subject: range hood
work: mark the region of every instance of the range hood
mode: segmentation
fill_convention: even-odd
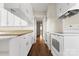
[[[75,4],[72,8],[68,9],[63,15],[58,18],[61,19],[62,19],[73,16],[79,13],[79,4]]]

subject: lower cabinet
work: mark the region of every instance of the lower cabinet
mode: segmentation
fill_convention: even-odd
[[[0,38],[0,56],[9,56],[9,39],[4,39]]]
[[[31,47],[34,42],[33,36],[31,32],[30,34],[28,34],[18,37],[11,39],[9,43],[9,47],[10,51],[9,49],[9,55],[12,56],[27,56]]]
[[[66,34],[68,33],[61,34],[57,33],[55,34],[54,32],[54,35],[51,35],[51,51],[54,57],[55,56],[79,56],[79,34],[77,33],[78,34],[74,33],[73,34],[71,33]]]

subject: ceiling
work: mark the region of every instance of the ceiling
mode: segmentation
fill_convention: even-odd
[[[36,12],[36,11],[39,12],[47,12],[47,9],[48,3],[32,3],[33,10]]]
[[[33,13],[34,11],[34,16],[35,16],[37,21],[42,20],[44,15],[45,17],[47,13],[48,3],[32,3]]]

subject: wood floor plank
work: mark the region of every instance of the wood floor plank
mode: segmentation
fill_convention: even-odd
[[[41,42],[39,41],[35,43],[34,43],[31,48],[28,54],[28,56],[52,56],[51,52],[48,47],[44,42],[43,44],[41,40]]]

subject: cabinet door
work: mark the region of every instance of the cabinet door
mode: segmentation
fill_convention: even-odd
[[[29,39],[27,36],[25,39],[25,36],[21,38],[20,43],[20,55],[22,56],[26,56],[28,54],[28,50],[29,42],[28,43]]]
[[[0,11],[0,27],[1,25],[1,9]]]
[[[20,19],[21,23],[21,26],[27,26],[28,25],[27,21],[26,21],[22,19]]]
[[[5,9],[1,9],[1,26],[7,26],[7,11]]]
[[[30,37],[27,33],[27,35],[21,37],[20,44],[20,54],[21,56],[25,56],[28,55],[29,52],[32,45],[32,39],[30,34]]]
[[[14,16],[14,26],[21,26],[21,23],[20,18],[15,15]]]
[[[8,26],[14,26],[14,15],[12,13],[8,11]]]
[[[9,55],[12,56],[20,56],[20,40],[23,38],[19,37],[15,37],[17,38],[10,39],[9,44]]]
[[[29,52],[33,43],[34,43],[33,35],[34,34],[31,33],[27,34],[21,37],[23,38],[20,40],[20,52],[21,56],[25,56],[28,55]]]

